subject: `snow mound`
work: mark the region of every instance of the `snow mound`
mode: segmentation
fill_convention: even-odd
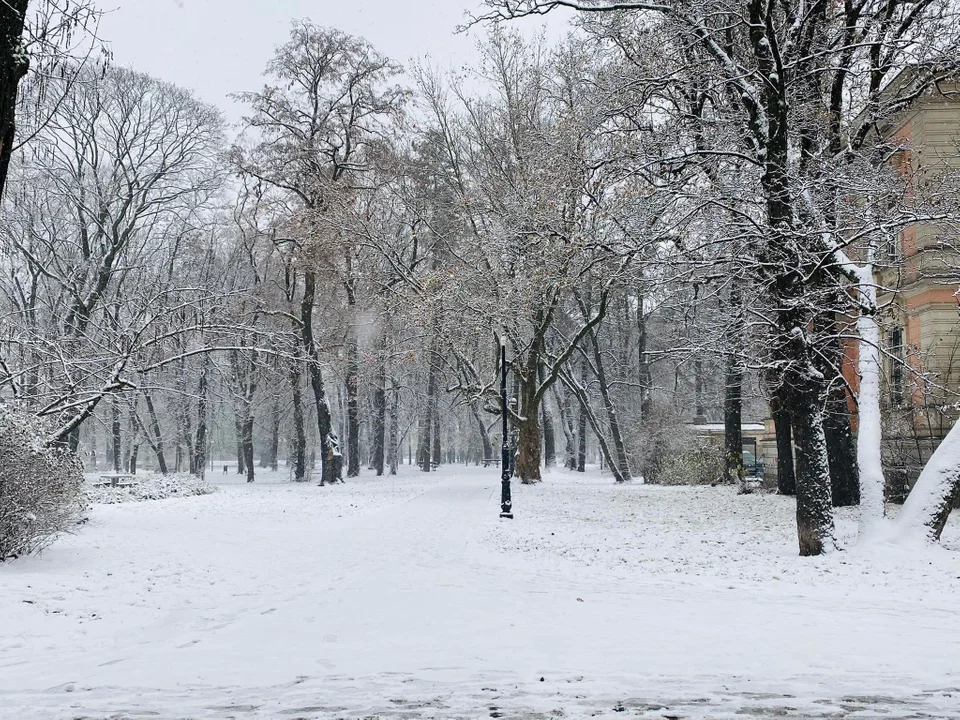
[[[127,487],[88,487],[86,492],[89,502],[99,504],[114,504],[206,495],[214,492],[218,489],[201,478],[188,474],[182,473],[169,475],[151,475],[139,476],[137,484]]]

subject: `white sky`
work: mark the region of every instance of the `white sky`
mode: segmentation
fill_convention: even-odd
[[[480,11],[482,0],[101,0],[100,7],[108,11],[100,26],[100,36],[111,44],[116,64],[131,67],[196,91],[200,97],[224,110],[231,121],[238,120],[242,110],[226,97],[231,92],[259,89],[263,82],[261,73],[275,46],[286,40],[292,18],[308,18],[320,25],[334,27],[369,40],[379,51],[408,67],[410,59],[429,55],[437,66],[455,68],[474,60],[478,29],[468,34],[455,34],[455,28],[465,20],[465,10]],[[517,24],[524,32],[532,32],[543,23],[538,19]],[[553,20],[550,25],[556,29],[563,24]]]

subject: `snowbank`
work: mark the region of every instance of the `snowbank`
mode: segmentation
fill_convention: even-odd
[[[85,489],[89,502],[99,504],[113,504],[205,495],[215,492],[217,488],[203,479],[189,474],[182,473],[169,475],[143,475],[137,477],[137,484],[127,487],[97,487],[90,485]]]

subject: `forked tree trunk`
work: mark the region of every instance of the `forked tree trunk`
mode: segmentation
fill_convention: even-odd
[[[165,456],[161,430],[157,413],[151,396],[149,392],[145,392],[144,395],[150,421],[151,429],[155,439],[151,443],[158,462],[158,467],[162,475],[169,474]]]
[[[608,384],[599,341],[595,331],[591,331],[589,335],[594,358],[597,380],[600,388],[601,396],[607,416],[608,424],[614,447],[614,454],[607,459],[612,463],[617,463],[613,469],[617,482],[630,482],[631,476],[625,446],[623,441],[618,417]],[[583,315],[586,319],[586,311]]]

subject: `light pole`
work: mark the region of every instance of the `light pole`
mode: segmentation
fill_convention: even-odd
[[[508,442],[508,414],[506,347],[502,343],[501,348],[501,392],[502,426],[501,471],[502,486],[501,491],[501,518],[513,519],[510,481],[511,477],[510,449]]]

